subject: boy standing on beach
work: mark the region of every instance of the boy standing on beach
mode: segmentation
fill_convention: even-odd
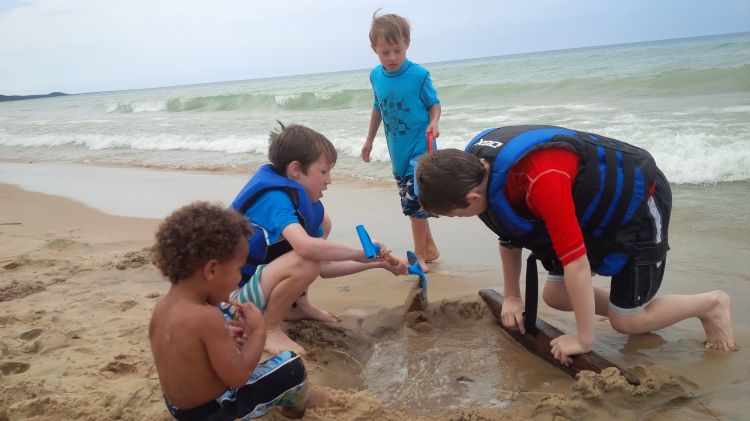
[[[325,397],[319,390],[306,390],[306,374],[301,358],[290,351],[281,353],[258,365],[266,334],[262,315],[253,304],[240,304],[237,309],[240,318],[227,325],[224,315],[217,307],[236,286],[247,255],[247,238],[251,231],[246,219],[235,211],[203,202],[195,202],[174,212],[163,221],[156,235],[156,243],[152,249],[154,263],[171,282],[170,290],[155,306],[149,328],[151,347],[162,390],[169,411],[176,420],[232,420],[245,417],[254,418],[263,415],[273,406],[281,406],[285,417],[302,417],[305,408],[319,405]]]
[[[414,193],[413,175],[414,171],[413,161],[428,151],[428,133],[437,138],[439,134],[438,124],[441,113],[441,106],[428,71],[421,66],[408,60],[406,54],[410,41],[410,25],[403,17],[393,14],[378,16],[375,11],[369,36],[372,50],[377,54],[381,64],[371,70],[370,77],[375,99],[366,140],[361,152],[362,159],[369,163],[373,142],[381,122],[383,123],[394,175],[398,186],[403,213],[410,218],[415,252],[425,273],[430,270],[425,264],[439,258],[439,251],[433,239],[427,219],[428,215],[421,207]]]
[[[265,350],[272,353],[290,350],[302,355],[306,351],[282,331],[278,325],[283,320],[311,319],[326,322],[339,321],[335,316],[312,305],[305,290],[319,276],[326,278],[348,275],[375,268],[384,268],[395,274],[406,274],[407,264],[403,258],[395,258],[395,264],[389,264],[385,258],[391,251],[380,244],[380,254],[373,260],[368,259],[362,249],[356,249],[327,240],[331,227],[331,221],[325,213],[321,199],[331,180],[331,171],[338,157],[335,148],[325,136],[309,128],[298,125],[281,126],[279,132],[271,132],[268,156],[271,163],[260,167],[233,201],[232,208],[245,215],[256,231],[248,240],[249,249],[245,265],[242,269],[241,287],[230,296],[237,301],[254,303],[264,314],[266,330]]]
[[[542,297],[551,308],[575,312],[577,334],[566,334],[552,340],[552,353],[562,364],[572,364],[571,356],[592,350],[594,314],[608,317],[613,328],[621,333],[636,334],[654,331],[691,317],[699,317],[707,336],[707,348],[735,350],[735,341],[731,321],[731,303],[728,295],[719,290],[695,295],[671,295],[655,297],[665,271],[671,201],[670,185],[647,151],[617,140],[598,135],[551,126],[511,126],[485,130],[478,134],[463,151],[452,149],[437,151],[422,159],[416,176],[422,204],[428,211],[447,216],[477,216],[499,236],[504,283],[504,300],[501,317],[504,326],[525,332],[535,328],[536,298],[534,293],[526,304],[531,310],[524,315],[524,303],[520,294],[521,249],[526,248],[532,252],[527,262],[527,292],[536,290],[536,260],[541,260],[549,275]],[[610,290],[592,286],[591,273],[612,277]]]

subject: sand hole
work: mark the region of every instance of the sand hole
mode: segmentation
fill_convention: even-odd
[[[505,392],[514,388],[502,374],[507,371],[507,362],[498,351],[503,348],[498,335],[488,333],[481,335],[471,329],[460,327],[444,327],[425,332],[405,328],[392,335],[377,340],[373,346],[373,353],[362,371],[363,390],[376,396],[389,407],[409,407],[416,412],[426,414],[450,409],[479,405],[503,408],[512,402],[513,394]]]
[[[3,375],[7,375],[20,374],[26,372],[30,367],[30,365],[26,363],[12,362],[6,362],[1,364],[0,365],[0,371]]]
[[[480,304],[475,302],[445,302],[432,304],[425,311],[403,314],[403,308],[391,309],[365,317],[345,316],[341,326],[314,322],[293,323],[286,326],[288,334],[308,350],[307,358],[322,367],[311,374],[312,383],[342,389],[355,389],[375,395],[386,408],[409,408],[409,412],[424,415],[436,414],[449,409],[477,406],[500,408],[509,407],[516,399],[524,399],[518,392],[536,391],[555,392],[565,390],[569,387],[570,378],[529,353],[523,351],[500,330],[494,317]]]

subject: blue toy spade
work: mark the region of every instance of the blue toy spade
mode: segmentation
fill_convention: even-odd
[[[421,289],[420,293],[421,297],[426,304],[427,298],[427,279],[420,264],[417,255],[411,251],[407,251],[407,259],[409,264],[408,269],[408,273],[411,274],[418,275],[419,281],[417,286]]]
[[[407,251],[407,258],[409,265],[407,270],[409,274],[418,275],[419,279],[416,290],[417,294],[410,294],[411,299],[407,301],[407,311],[423,310],[426,306],[427,302],[427,280],[422,268],[419,263],[419,259],[415,253],[411,251]],[[357,225],[356,230],[361,244],[367,258],[375,258],[380,251],[378,246],[373,243],[369,235],[363,225]],[[391,255],[385,257],[391,265],[398,264],[398,259]]]
[[[357,225],[356,230],[365,255],[369,259],[374,259],[380,251],[380,247],[373,243],[369,235],[363,225]],[[396,257],[389,254],[390,255],[385,256],[386,261],[391,265],[395,265],[399,264],[399,260]]]

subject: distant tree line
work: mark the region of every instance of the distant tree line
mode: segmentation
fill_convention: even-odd
[[[65,96],[69,94],[58,92],[53,92],[45,95],[12,95],[8,96],[4,95],[0,95],[0,102],[9,101],[32,99],[45,98],[50,97]]]

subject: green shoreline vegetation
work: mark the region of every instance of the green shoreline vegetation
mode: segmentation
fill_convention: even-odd
[[[8,96],[4,95],[0,95],[0,102],[21,100],[32,99],[46,98],[51,97],[66,96],[70,94],[68,94],[61,92],[54,92],[44,95],[10,95]]]

